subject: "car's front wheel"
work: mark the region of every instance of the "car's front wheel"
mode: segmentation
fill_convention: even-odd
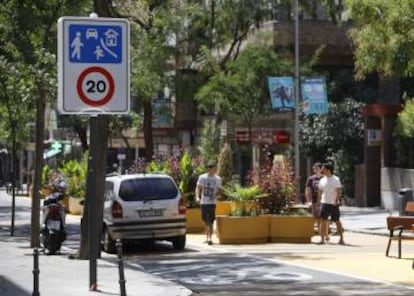
[[[179,250],[183,250],[185,249],[186,241],[186,235],[181,235],[183,236],[178,236],[173,239],[172,242],[174,249]]]

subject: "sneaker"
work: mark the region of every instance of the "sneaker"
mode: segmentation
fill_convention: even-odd
[[[213,245],[213,243],[210,239],[210,241],[208,241],[208,245]]]
[[[345,244],[344,240],[341,240],[337,243],[340,245],[345,245]]]
[[[315,244],[320,245],[322,245],[326,243],[324,241],[320,241]]]
[[[330,241],[330,237],[328,236],[326,236],[325,239],[325,241]]]

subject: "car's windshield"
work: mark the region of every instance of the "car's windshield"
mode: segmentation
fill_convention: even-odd
[[[176,197],[178,193],[178,189],[172,180],[167,178],[148,177],[146,178],[142,178],[130,179],[122,181],[120,187],[119,194],[120,198],[126,201],[140,201],[153,200],[172,199]]]

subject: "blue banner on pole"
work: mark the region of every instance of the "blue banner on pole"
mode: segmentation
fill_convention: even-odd
[[[293,111],[295,107],[294,84],[294,79],[291,77],[268,77],[268,84],[271,100],[272,108],[278,112],[289,112]]]
[[[303,109],[303,111],[306,115],[311,114],[324,114],[328,113],[328,107],[327,92],[326,81],[324,77],[318,77],[314,78],[304,78],[302,81],[301,86]]]

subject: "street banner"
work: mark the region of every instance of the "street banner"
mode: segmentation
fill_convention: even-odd
[[[169,128],[173,127],[173,123],[172,104],[171,100],[163,97],[164,96],[160,96],[152,101],[153,116],[152,117],[152,127],[157,128]]]
[[[325,77],[317,77],[313,78],[302,78],[301,89],[302,95],[303,111],[305,115],[314,114],[324,114],[328,113],[328,109],[327,90]]]
[[[295,106],[294,85],[294,81],[293,77],[268,77],[268,84],[270,95],[272,107],[276,112],[291,112],[294,110]]]

